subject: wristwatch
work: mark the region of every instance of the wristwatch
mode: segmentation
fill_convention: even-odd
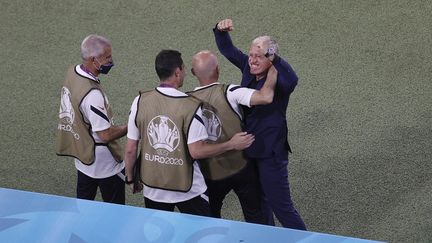
[[[276,51],[274,47],[269,47],[267,50],[266,55],[265,53],[265,57],[267,57],[268,58],[276,53]]]
[[[129,181],[127,176],[125,176],[125,184],[129,185],[134,183],[134,181],[133,180]]]

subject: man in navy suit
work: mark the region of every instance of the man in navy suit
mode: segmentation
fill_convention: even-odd
[[[253,40],[248,55],[242,52],[234,46],[228,32],[233,30],[233,23],[231,19],[224,19],[218,23],[213,30],[219,51],[233,64],[242,71],[242,77],[241,86],[247,87],[259,90],[264,84],[269,68],[273,65],[278,72],[277,82],[273,102],[268,105],[258,105],[250,108],[244,107],[244,119],[247,132],[255,135],[255,142],[245,150],[248,157],[251,161],[257,164],[264,198],[263,203],[263,211],[265,215],[267,224],[274,225],[273,212],[284,227],[303,230],[307,230],[304,222],[295,208],[291,199],[288,178],[288,152],[291,152],[287,138],[288,132],[286,114],[290,94],[294,91],[298,78],[291,66],[285,60],[278,56],[278,44],[268,36],[261,36]]]

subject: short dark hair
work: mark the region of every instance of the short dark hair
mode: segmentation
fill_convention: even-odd
[[[165,80],[175,73],[176,68],[178,68],[182,69],[183,61],[181,57],[181,53],[175,50],[161,50],[156,57],[155,62],[155,69],[158,76],[160,80]]]

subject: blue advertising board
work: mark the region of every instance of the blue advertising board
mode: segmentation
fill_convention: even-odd
[[[216,242],[231,243],[255,243],[300,242],[309,243],[316,242],[325,243],[329,242],[344,243],[365,243],[374,241],[313,232],[295,230],[227,220],[210,218],[172,212],[168,212],[143,208],[93,201],[8,189],[0,187],[0,242],[65,242],[69,243],[136,242],[167,243],[173,242],[198,243],[211,243]]]

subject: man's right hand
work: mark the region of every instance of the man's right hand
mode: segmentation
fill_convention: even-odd
[[[221,21],[217,24],[217,29],[220,31],[228,32],[233,30],[234,29],[232,20],[230,19],[225,19]]]
[[[247,134],[247,132],[239,132],[241,133],[236,133],[230,140],[231,145],[233,149],[238,150],[242,150],[249,147],[255,140],[255,138],[253,134]]]
[[[130,183],[129,187],[131,191],[133,194],[141,192],[143,190],[143,186],[140,182],[136,182],[131,184]]]

